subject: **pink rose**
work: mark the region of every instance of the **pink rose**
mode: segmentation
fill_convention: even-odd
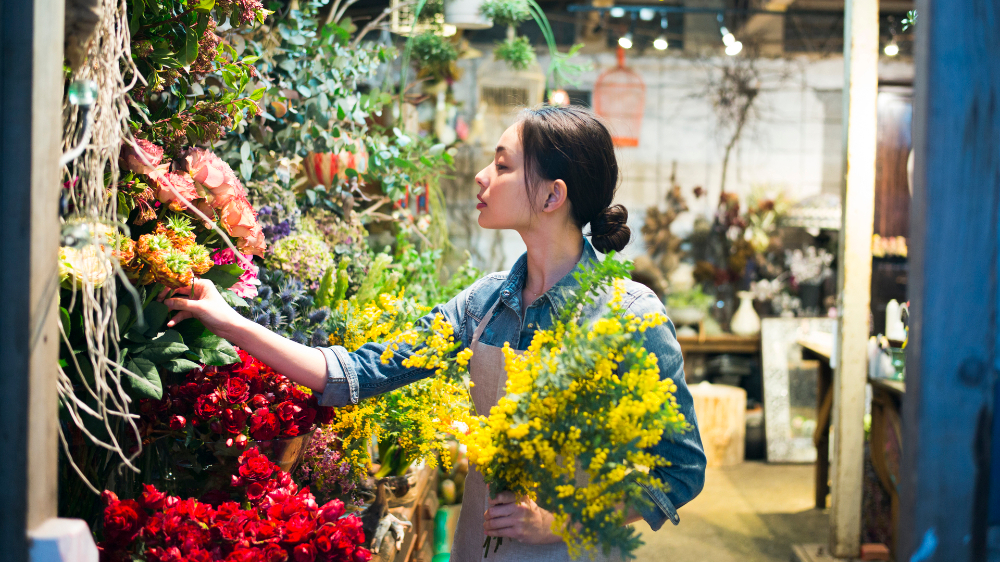
[[[257,287],[261,283],[258,279],[259,270],[258,266],[253,263],[251,254],[240,254],[238,260],[238,265],[245,271],[239,279],[230,289],[238,296],[245,298],[254,298],[258,295]],[[236,254],[231,249],[227,248],[217,252],[212,256],[215,263],[219,265],[237,263],[237,259]]]
[[[127,168],[132,171],[139,174],[147,175],[155,168],[160,165],[164,152],[163,148],[158,146],[147,140],[143,139],[137,139],[135,147],[127,143],[122,144],[121,156],[124,160]]]
[[[168,204],[172,210],[180,212],[188,206],[181,200],[180,196],[190,202],[200,197],[190,176],[184,173],[175,173],[170,171],[170,164],[162,164],[148,173],[148,177],[158,188],[157,197],[161,203]]]
[[[228,164],[210,151],[196,148],[188,152],[186,159],[189,172],[194,181],[205,188],[210,194],[208,200],[214,208],[221,208],[229,204],[233,199],[246,198],[246,191]]]

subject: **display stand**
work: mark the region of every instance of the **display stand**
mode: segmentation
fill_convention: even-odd
[[[410,501],[401,506],[390,508],[390,512],[400,520],[412,522],[412,527],[407,529],[402,546],[398,551],[395,547],[395,539],[390,532],[384,538],[378,553],[372,558],[376,562],[414,562],[418,560],[429,560],[434,517],[438,506],[437,491],[437,467],[426,466],[418,472],[415,494]]]

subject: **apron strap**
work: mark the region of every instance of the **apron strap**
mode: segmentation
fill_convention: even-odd
[[[478,342],[486,327],[500,303],[502,299],[498,299],[485,315],[480,323],[475,330],[472,339],[470,343],[470,347],[475,346]]]

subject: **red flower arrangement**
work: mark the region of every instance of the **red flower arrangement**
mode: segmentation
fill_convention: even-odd
[[[199,500],[169,496],[148,484],[138,500],[120,500],[113,492],[105,491],[103,497],[106,503],[103,520],[104,539],[99,546],[102,562],[130,561],[144,558],[147,562],[214,561],[239,562],[368,562],[372,555],[365,547],[361,520],[355,515],[344,516],[345,510],[342,501],[334,500],[320,507],[307,488],[299,490],[289,475],[252,447],[239,457],[238,474],[232,476],[232,486],[237,492],[238,500],[251,506],[247,510],[220,490]]]
[[[326,424],[333,417],[333,408],[319,406],[316,396],[302,391],[287,379],[244,351],[239,350],[240,361],[234,364],[220,367],[208,366],[190,371],[180,384],[168,386],[163,401],[146,401],[142,410],[153,419],[153,425],[167,426],[173,432],[186,431],[190,425],[199,433],[203,440],[224,441],[226,446],[244,448],[250,439],[261,441],[298,436],[312,431],[316,424]]]

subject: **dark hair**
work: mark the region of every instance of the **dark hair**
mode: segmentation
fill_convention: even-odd
[[[539,179],[551,181],[560,179],[566,182],[573,220],[581,229],[589,222],[591,239],[595,249],[603,253],[622,250],[631,240],[631,231],[627,225],[628,211],[623,205],[611,205],[618,185],[619,171],[611,136],[607,128],[591,111],[578,107],[543,106],[536,109],[525,109],[520,116],[520,138],[524,153],[525,181],[530,196],[534,199]]]

